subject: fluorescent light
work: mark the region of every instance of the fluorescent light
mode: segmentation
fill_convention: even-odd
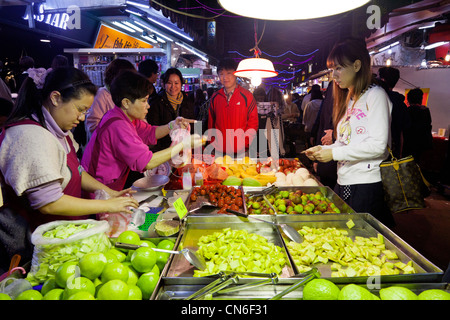
[[[381,52],[391,48],[399,44],[399,41],[395,42],[391,44],[380,49],[379,50],[378,52]]]
[[[123,25],[124,24],[132,28],[137,31],[141,32],[145,31],[142,28],[138,27],[131,23],[127,21],[123,21]]]
[[[134,22],[139,25],[155,34],[160,36],[160,37],[172,42],[173,40],[170,38],[158,32],[146,25],[140,22],[135,20]]]
[[[145,4],[133,1],[128,1],[128,0],[124,3],[129,4],[137,7],[146,8],[144,9],[149,9],[150,7],[150,6]]]
[[[448,41],[439,41],[441,42],[437,42],[426,46],[425,47],[424,49],[427,50],[435,48],[449,43]]]
[[[208,62],[208,58],[205,56],[196,51],[185,45],[179,42],[175,42],[175,43],[183,48],[188,50],[202,59],[203,61]]]
[[[141,13],[137,12],[127,9],[124,10],[129,13],[134,15],[142,17],[141,16],[143,15]]]
[[[131,32],[135,33],[133,32],[137,31],[119,22],[115,21],[112,22],[112,23],[117,26],[121,28],[130,32]]]
[[[174,29],[169,27],[162,23],[150,17],[147,17],[148,20],[159,25],[176,34],[182,37],[187,40],[192,41],[193,41],[193,38],[190,37]]]
[[[235,14],[247,17],[265,20],[294,20],[318,18],[337,14],[349,11],[360,7],[369,2],[369,0],[318,0],[310,1],[288,0],[237,0],[218,0],[219,4],[226,10]]]
[[[143,36],[141,37],[153,43],[159,43],[157,41],[148,36]]]
[[[52,42],[48,39],[40,39],[41,42],[49,43]]]
[[[418,29],[422,30],[423,29],[433,28],[435,25],[434,21],[432,25],[423,26],[418,28]]]
[[[157,41],[162,43],[166,43],[166,41],[162,39],[161,38],[156,36]]]

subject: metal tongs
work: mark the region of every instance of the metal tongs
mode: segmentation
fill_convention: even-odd
[[[272,185],[269,187],[265,188],[258,192],[253,193],[247,196],[250,198],[255,197],[262,196],[264,197],[277,191],[279,191],[278,190],[277,186],[273,185]]]
[[[284,296],[293,291],[294,291],[304,285],[308,282],[317,277],[318,279],[320,276],[320,274],[317,268],[313,267],[312,269],[302,274],[307,276],[304,277],[304,278],[290,286],[289,287],[278,294],[267,300],[279,300]]]
[[[186,300],[198,300],[202,299],[207,295],[212,295],[215,293],[222,294],[255,288],[270,283],[274,284],[278,283],[278,276],[274,273],[266,274],[268,273],[240,272],[222,271],[217,274],[220,277],[185,299]],[[238,284],[241,278],[240,279],[239,275],[245,275],[257,277],[267,277],[267,279],[260,280],[253,282],[230,288],[224,289],[233,284]]]
[[[270,274],[265,273],[243,272],[242,272],[238,274],[240,274],[253,276],[258,277],[267,277],[267,279],[259,280],[245,284],[221,290],[216,293],[221,294],[225,294],[227,293],[240,291],[250,289],[262,286],[268,284],[272,284],[274,285],[278,283],[278,277],[276,273],[268,273]],[[242,278],[237,278],[237,283],[239,283],[239,279],[241,279]]]
[[[229,274],[225,274],[227,273],[221,271],[217,274],[218,278],[210,283],[204,287],[185,299],[186,300],[199,300],[204,298],[207,294],[211,294],[217,291],[226,286],[231,282],[233,282],[233,277],[234,279],[236,275],[233,273]],[[219,289],[217,290],[213,290],[218,287]]]

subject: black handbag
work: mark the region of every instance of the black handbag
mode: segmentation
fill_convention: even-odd
[[[392,213],[400,212],[413,209],[420,209],[425,208],[424,193],[428,188],[429,184],[423,176],[420,168],[411,155],[401,159],[397,159],[393,156],[392,151],[388,147],[392,159],[381,162],[380,166],[381,176],[384,192],[385,199]]]

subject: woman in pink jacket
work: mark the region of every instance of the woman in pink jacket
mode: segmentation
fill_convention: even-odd
[[[130,170],[141,172],[154,168],[167,161],[179,153],[185,148],[197,147],[203,145],[201,137],[193,134],[186,147],[181,143],[173,145],[166,149],[153,153],[148,146],[156,144],[157,140],[169,134],[170,130],[179,127],[185,127],[196,121],[179,117],[166,125],[152,126],[144,120],[149,110],[148,99],[150,88],[150,82],[142,75],[133,71],[124,71],[115,78],[111,85],[111,93],[115,106],[112,110],[108,111],[102,119],[85,149],[82,160],[82,164],[86,171],[113,190],[121,190],[124,186]]]

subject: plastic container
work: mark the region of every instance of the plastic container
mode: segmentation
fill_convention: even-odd
[[[192,177],[190,173],[191,172],[184,172],[183,175],[182,184],[183,182],[183,189],[188,190],[192,188]]]
[[[200,186],[204,184],[203,178],[203,174],[201,173],[199,168],[198,167],[197,171],[194,176],[195,185],[198,186]]]

